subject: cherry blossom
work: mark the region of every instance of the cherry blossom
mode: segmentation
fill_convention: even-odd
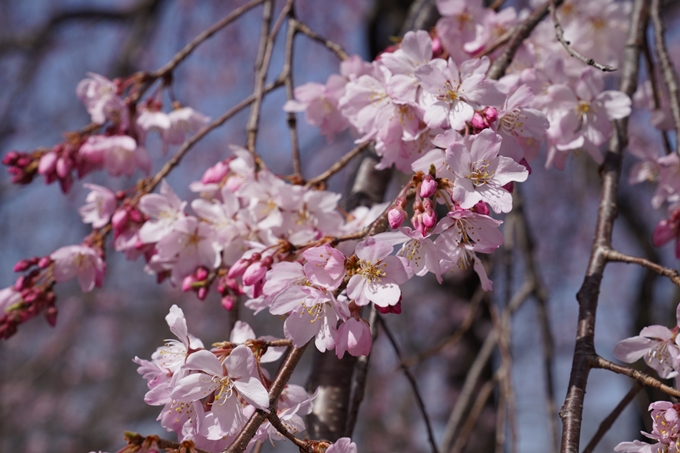
[[[90,292],[95,286],[101,287],[105,275],[106,265],[97,251],[90,247],[83,245],[74,245],[59,248],[49,256],[54,262],[53,274],[55,281],[60,282],[67,281],[76,276],[82,292]]]
[[[81,207],[79,211],[84,223],[91,223],[93,228],[101,228],[109,223],[117,205],[116,197],[113,191],[105,187],[93,184],[84,184],[84,187],[91,190],[86,199],[87,204]]]
[[[674,364],[676,359],[680,354],[680,348],[676,343],[677,332],[680,327],[680,305],[676,311],[677,325],[671,330],[661,325],[656,325],[643,328],[640,335],[622,340],[614,347],[614,355],[620,360],[631,364],[641,358],[652,368],[657,371],[660,377],[665,379],[674,377],[678,375],[678,371],[674,369]]]
[[[398,287],[412,277],[413,271],[404,257],[389,256],[393,250],[393,245],[368,237],[358,244],[355,252],[358,259],[356,268],[347,285],[347,296],[355,301],[357,305],[362,306],[372,302],[379,306],[384,307],[397,304],[401,297],[401,289]]]

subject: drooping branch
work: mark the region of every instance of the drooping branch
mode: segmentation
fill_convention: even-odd
[[[614,121],[615,132],[609,143],[602,169],[602,186],[596,228],[589,262],[584,281],[577,295],[579,311],[575,350],[567,395],[560,414],[563,422],[562,453],[578,453],[581,429],[583,405],[589,372],[592,365],[589,358],[595,355],[594,344],[595,320],[601,283],[607,260],[606,252],[611,248],[612,232],[615,219],[617,215],[617,199],[623,149],[627,143],[627,119]],[[627,39],[622,62],[619,90],[630,96],[634,93],[637,83],[639,60],[644,42],[643,36],[646,29],[648,14],[648,3],[643,0],[636,0],[634,4],[629,35]]]
[[[562,45],[569,54],[571,56],[590,66],[592,66],[604,72],[612,72],[617,70],[614,67],[596,62],[595,60],[584,56],[571,47],[571,43],[564,38],[564,31],[558,19],[554,0],[549,0],[549,9],[555,30],[556,38]]]
[[[420,411],[427,430],[428,438],[433,453],[438,453],[438,451],[432,428],[422,396],[420,394],[416,380],[409,368],[403,365],[402,355],[394,337],[389,328],[382,317],[378,316],[377,318],[388,338],[400,363],[400,367],[408,380]]]
[[[664,82],[668,91],[670,108],[677,135],[680,134],[680,88],[678,84],[678,77],[669,56],[665,41],[665,29],[661,13],[661,0],[651,0],[650,15],[651,20],[654,26],[655,46],[655,52],[661,66]],[[679,150],[676,142],[676,152]]]
[[[614,250],[609,249],[604,252],[606,252],[606,256],[609,261],[620,262],[632,264],[637,264],[658,274],[669,278],[675,285],[680,286],[680,274],[677,270],[665,267],[649,260],[643,258],[630,256]]]
[[[528,38],[537,25],[548,15],[550,5],[556,8],[562,4],[564,0],[549,0],[530,14],[515,30],[508,44],[500,55],[492,64],[487,74],[490,79],[496,80],[503,76],[506,70],[511,64],[515,54],[526,38]]]
[[[600,441],[618,418],[619,416],[628,405],[637,395],[644,386],[638,380],[611,412],[601,423],[597,431],[591,440],[584,449],[582,453],[592,453]]]

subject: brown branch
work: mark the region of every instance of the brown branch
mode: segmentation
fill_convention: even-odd
[[[285,85],[286,95],[289,101],[294,99],[293,78],[293,73],[292,68],[293,64],[294,42],[297,30],[293,7],[292,6],[289,15],[288,27],[285,48],[284,64],[282,71]],[[303,182],[302,172],[300,162],[300,155],[297,125],[297,118],[295,112],[287,112],[287,123],[290,135],[294,178],[293,182]]]
[[[661,104],[658,83],[656,77],[656,73],[652,57],[648,38],[645,33],[644,38],[643,54],[644,58],[645,66],[649,79],[652,91],[653,109],[658,110],[661,108]],[[666,131],[660,130],[666,155],[672,152],[670,141]]]
[[[503,76],[508,66],[510,65],[515,54],[526,38],[528,38],[534,29],[538,24],[548,14],[551,3],[555,7],[560,6],[564,0],[549,0],[538,8],[526,19],[517,27],[510,40],[507,46],[501,54],[492,64],[487,74],[490,79],[496,80]]]
[[[554,25],[556,38],[562,45],[569,54],[571,56],[590,66],[592,66],[604,72],[612,72],[617,70],[611,66],[598,63],[593,59],[584,56],[571,47],[571,43],[564,38],[564,31],[558,19],[554,2],[554,0],[549,0],[549,10]]]
[[[308,181],[305,185],[307,187],[313,187],[324,182],[333,175],[343,169],[352,159],[363,151],[372,142],[366,142],[357,146],[343,156],[322,174]]]
[[[370,354],[367,356],[362,356],[358,358],[353,375],[351,397],[344,434],[345,437],[351,437],[355,426],[358,414],[359,408],[363,400],[365,392],[365,388],[368,374],[368,367],[370,358]],[[373,345],[377,336],[377,319],[378,313],[374,306],[370,307],[369,323]]]
[[[247,3],[235,9],[222,19],[202,32],[197,36],[181,50],[167,63],[162,67],[150,74],[152,78],[157,79],[165,76],[170,73],[185,59],[202,43],[211,37],[217,32],[238,18],[246,12],[267,0],[252,0]]]
[[[480,287],[476,291],[471,299],[470,304],[467,311],[466,316],[458,329],[451,335],[432,348],[408,358],[403,361],[404,366],[411,367],[437,354],[443,350],[456,344],[460,341],[473,324],[477,310],[486,292]]]
[[[678,77],[669,56],[665,41],[665,29],[661,13],[661,4],[660,0],[651,0],[650,17],[654,27],[655,45],[655,50],[661,69],[666,87],[668,91],[670,108],[677,134],[680,134],[680,89],[678,85]],[[678,152],[678,147],[676,142],[676,152]]]
[[[0,43],[0,54],[14,50],[32,50],[44,46],[51,34],[55,32],[58,28],[70,22],[82,20],[103,20],[116,22],[121,21],[129,21],[133,19],[138,15],[151,8],[156,4],[158,0],[142,0],[130,7],[123,9],[111,9],[83,8],[59,11],[52,15],[47,22],[38,29],[15,36],[5,37]]]
[[[125,432],[125,438],[129,445],[133,445],[141,447],[144,445],[153,445],[154,442],[159,448],[166,450],[178,450],[182,447],[187,447],[187,451],[194,451],[198,453],[211,453],[207,451],[197,448],[193,445],[193,441],[176,442],[160,438],[155,435],[145,436],[132,432]]]
[[[590,356],[587,358],[592,368],[598,368],[607,370],[630,377],[635,380],[646,386],[658,389],[669,395],[677,398],[680,397],[680,391],[672,387],[667,385],[655,378],[632,368],[616,364],[595,354]]]
[[[287,356],[278,373],[269,391],[269,411],[275,413],[279,397],[287,384],[294,370],[304,353],[309,343],[301,348],[293,348]],[[247,447],[249,442],[256,433],[261,424],[267,419],[267,413],[261,410],[257,410],[251,417],[231,445],[224,450],[223,453],[243,453]]]
[[[438,453],[438,451],[431,424],[424,403],[420,394],[416,380],[409,368],[403,365],[401,353],[394,337],[382,317],[378,315],[377,318],[388,338],[395,352],[400,363],[400,367],[409,382],[415,397],[426,427],[429,441],[433,453]]]
[[[186,141],[182,146],[147,183],[144,187],[144,192],[147,193],[153,190],[160,182],[165,177],[175,168],[190,149],[200,140],[210,132],[224,123],[247,106],[254,102],[256,98],[254,94],[244,99],[221,116],[210,123],[203,128],[195,135]],[[267,93],[283,85],[283,81],[278,77],[274,82],[270,83],[263,91]]]
[[[489,398],[492,394],[496,383],[496,379],[486,382],[477,393],[475,397],[475,402],[469,413],[451,450],[450,453],[461,453],[464,449],[472,433],[477,426],[477,422]]]
[[[464,415],[472,400],[476,397],[475,390],[483,370],[491,355],[498,340],[498,332],[492,330],[488,335],[469,370],[462,388],[445,428],[442,440],[440,444],[440,450],[444,452],[449,452],[461,425]],[[530,296],[535,287],[532,281],[526,281],[517,291],[508,305],[504,308],[504,312],[509,316],[517,310]]]
[[[551,450],[556,452],[559,438],[556,417],[556,410],[553,373],[553,341],[548,312],[548,292],[541,278],[534,254],[534,237],[527,219],[524,207],[524,200],[521,186],[517,186],[513,193],[514,207],[510,215],[513,219],[517,235],[519,248],[522,254],[526,268],[526,274],[534,286],[533,294],[537,303],[537,312],[542,340],[543,358],[543,365],[545,377],[545,391],[546,411],[548,418],[549,431],[551,436]]]
[[[311,39],[323,45],[336,55],[341,61],[346,61],[349,57],[348,55],[340,45],[321,36],[314,32],[305,24],[297,20],[296,29]]]
[[[665,267],[644,258],[630,256],[614,250],[609,249],[605,251],[606,258],[610,261],[627,263],[632,264],[637,264],[651,270],[659,275],[667,277],[676,285],[680,287],[680,274],[677,270]]]
[[[598,430],[584,449],[582,453],[592,453],[600,441],[608,431],[619,416],[628,405],[637,395],[644,386],[638,380],[631,389],[622,399],[606,418],[602,421],[598,429]]]
[[[261,34],[258,49],[258,54],[255,67],[256,74],[254,92],[255,99],[254,99],[246,128],[247,136],[247,148],[256,159],[255,147],[260,116],[261,105],[264,94],[263,89],[273,49],[273,42],[275,35],[270,32],[272,18],[273,0],[266,0],[263,9]]]
[[[560,414],[563,424],[561,453],[578,453],[581,430],[582,412],[588,377],[591,366],[589,359],[595,354],[594,341],[595,320],[601,283],[607,262],[606,251],[611,248],[613,226],[617,213],[617,205],[618,185],[621,171],[622,151],[627,143],[627,130],[628,120],[625,118],[614,122],[615,133],[610,140],[601,172],[602,176],[602,188],[598,210],[598,216],[591,253],[584,281],[577,295],[579,306],[579,313],[575,349],[567,394]],[[646,30],[648,9],[646,0],[635,0],[630,29],[623,55],[619,90],[632,97],[636,88],[639,65],[639,59],[644,41],[643,36]]]

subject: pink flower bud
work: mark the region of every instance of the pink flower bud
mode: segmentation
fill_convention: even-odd
[[[224,177],[228,174],[229,169],[228,165],[223,162],[219,162],[208,169],[201,178],[201,182],[205,184],[213,183],[217,183],[221,182]]]
[[[40,269],[44,269],[48,267],[52,262],[52,260],[49,256],[45,256],[45,257],[40,258],[38,262],[38,266]]]
[[[16,151],[10,151],[3,157],[2,164],[7,166],[14,165],[20,156],[20,154]]]
[[[189,275],[183,279],[181,288],[183,292],[187,292],[193,290],[193,286],[192,285],[196,280],[194,276],[193,275]]]
[[[471,125],[477,130],[483,129],[487,127],[485,120],[479,112],[475,112],[471,121]]]
[[[63,157],[59,157],[56,162],[56,172],[60,178],[64,178],[69,174],[70,170],[70,166],[67,160]]]
[[[255,262],[248,267],[243,274],[242,281],[245,286],[249,286],[253,285],[263,279],[268,269],[262,262]]]
[[[675,227],[668,219],[664,219],[659,222],[655,228],[653,232],[652,239],[654,246],[659,247],[663,246],[675,237],[677,233]]]
[[[422,219],[423,226],[429,229],[433,228],[436,225],[437,221],[437,217],[435,212],[433,211],[428,211],[423,214]]]
[[[208,272],[205,268],[201,267],[200,267],[196,269],[195,275],[197,280],[200,281],[201,281],[205,280],[208,276]]]
[[[54,306],[50,306],[45,312],[45,317],[50,326],[55,327],[57,322],[58,309]]]
[[[441,56],[442,55],[444,51],[443,46],[438,36],[436,36],[432,38],[432,46],[433,58],[437,58]]]
[[[58,155],[54,152],[49,152],[42,156],[39,162],[38,169],[38,174],[45,175],[54,171],[56,164]]]
[[[224,296],[221,300],[221,304],[226,310],[230,311],[234,308],[235,301],[234,297],[230,296]]]
[[[420,187],[420,196],[423,198],[428,198],[435,194],[437,187],[437,183],[435,179],[429,174],[424,176],[424,177]]]
[[[144,216],[137,208],[133,207],[129,209],[128,214],[131,220],[134,222],[140,223],[144,221]]]
[[[388,218],[389,224],[392,229],[395,229],[401,226],[405,219],[405,211],[400,207],[398,206],[391,209],[388,213]]]
[[[494,122],[498,117],[498,113],[496,108],[492,107],[487,107],[484,111],[484,116],[486,117],[487,123],[488,124]]]
[[[242,275],[250,265],[251,261],[248,259],[241,258],[230,268],[227,274],[228,278],[236,278]]]
[[[126,226],[128,219],[128,213],[127,209],[123,208],[116,211],[112,216],[111,221],[115,231],[119,234]]]
[[[253,298],[255,298],[260,297],[263,293],[264,280],[258,280],[253,287]]]
[[[205,300],[208,294],[208,288],[206,287],[200,287],[197,292],[197,296],[199,300]]]
[[[32,266],[34,264],[29,260],[27,259],[23,259],[21,260],[15,264],[14,268],[14,272],[22,272],[26,270]]]
[[[480,201],[474,205],[471,209],[471,211],[484,215],[489,215],[489,208],[487,204],[483,201]]]

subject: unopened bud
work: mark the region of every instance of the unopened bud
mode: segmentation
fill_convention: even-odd
[[[45,312],[45,317],[50,326],[55,327],[57,322],[58,309],[54,306],[50,306]]]
[[[204,286],[204,287],[199,288],[197,292],[197,296],[199,300],[205,300],[208,294],[208,288]]]
[[[224,296],[221,300],[221,304],[226,310],[230,311],[234,308],[235,302],[235,301],[234,297],[230,296]]]
[[[38,262],[38,267],[42,269],[44,269],[48,267],[52,262],[52,260],[49,256],[45,256],[45,257],[40,258]]]
[[[404,210],[400,207],[393,207],[388,213],[388,221],[391,228],[395,229],[401,226],[405,219],[405,214]]]
[[[435,194],[437,187],[437,183],[435,179],[429,174],[424,176],[424,177],[420,187],[420,196],[423,198],[428,198]]]
[[[498,113],[496,108],[492,107],[487,107],[484,111],[484,115],[486,118],[488,124],[494,122],[498,117]]]

